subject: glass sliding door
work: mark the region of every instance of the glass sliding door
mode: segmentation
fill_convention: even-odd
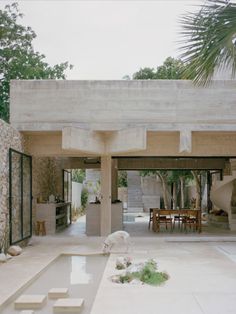
[[[64,168],[63,173],[63,198],[65,202],[71,202],[72,198],[72,174],[70,170],[65,170]]]
[[[62,178],[63,176],[63,198],[64,202],[68,203],[67,210],[67,223],[70,224],[71,224],[72,220],[72,209],[71,205],[72,199],[72,171],[63,169]]]
[[[31,156],[24,154],[10,148],[9,153],[9,211],[10,233],[10,244],[14,244],[19,242],[32,236],[32,160]]]

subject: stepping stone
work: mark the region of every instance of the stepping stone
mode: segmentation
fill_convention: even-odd
[[[70,313],[79,312],[83,305],[84,301],[84,299],[80,298],[68,298],[64,299],[58,299],[53,306],[54,313],[59,313],[63,312]]]
[[[46,295],[22,295],[14,302],[15,308],[16,309],[41,309],[46,303],[47,298]]]
[[[68,288],[53,288],[49,290],[48,295],[49,298],[52,299],[67,298],[68,296]]]
[[[36,313],[32,310],[24,310],[19,313],[21,314],[32,314]]]

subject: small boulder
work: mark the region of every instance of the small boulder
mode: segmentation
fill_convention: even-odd
[[[8,250],[8,254],[10,254],[12,256],[16,256],[21,254],[22,252],[22,248],[19,246],[11,246]]]
[[[131,264],[131,259],[130,257],[126,257],[120,256],[121,257],[117,257],[116,262],[116,269],[121,270],[119,269],[124,269],[130,266]]]
[[[4,253],[0,253],[0,263],[3,263],[7,261],[7,258],[5,254]]]

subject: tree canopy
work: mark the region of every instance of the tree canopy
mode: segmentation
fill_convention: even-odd
[[[133,74],[132,78],[136,80],[143,79],[141,80],[160,79],[181,79],[183,73],[186,69],[186,67],[183,62],[179,59],[171,58],[173,57],[168,57],[161,66],[157,66],[157,68],[156,69],[147,67],[142,68],[137,72]]]
[[[36,37],[36,35],[32,28],[21,25],[18,21],[23,18],[23,14],[19,12],[18,6],[17,2],[10,5],[6,5],[4,9],[0,11],[0,91],[0,118],[9,121],[9,102],[10,80],[15,79],[65,79],[65,71],[73,67],[67,62],[65,62],[51,66],[45,61],[45,55],[42,54],[34,50],[33,45],[33,41]]]
[[[185,65],[189,64],[184,73],[184,78],[193,79],[195,83],[206,85],[212,78],[216,70],[220,68],[229,69],[233,78],[235,76],[236,68],[236,4],[229,2],[231,1],[215,0],[208,0],[205,4],[200,7],[200,11],[196,13],[189,13],[181,18],[182,30],[182,45],[181,49],[182,53],[181,57]]]

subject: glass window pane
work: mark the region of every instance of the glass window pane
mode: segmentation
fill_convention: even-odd
[[[21,155],[15,152],[12,152],[11,177],[11,211],[12,209],[11,216],[12,238],[12,242],[15,242],[21,239],[22,235],[21,234]]]
[[[23,156],[23,236],[24,238],[30,236],[31,230],[31,171],[30,158],[27,156]]]

